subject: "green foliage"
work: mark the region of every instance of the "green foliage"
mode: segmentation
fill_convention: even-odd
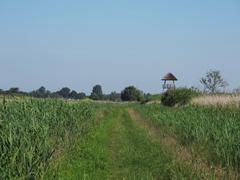
[[[184,105],[188,103],[191,99],[193,97],[197,95],[199,93],[191,89],[185,88],[179,88],[177,89],[171,89],[162,94],[161,98],[161,102],[163,105],[172,107],[176,105]]]
[[[58,94],[64,98],[69,98],[71,91],[68,87],[65,87],[61,89],[58,93]]]
[[[225,107],[219,106],[220,107],[210,106],[199,106],[195,105],[187,106],[176,108],[169,108],[157,105],[147,105],[145,106],[137,106],[136,108],[144,117],[152,122],[155,126],[159,128],[163,131],[176,137],[183,144],[189,147],[193,152],[195,154],[202,157],[203,159],[207,159],[210,164],[214,164],[220,165],[227,169],[236,168],[239,173],[240,163],[240,135],[239,131],[240,127],[240,112],[238,108],[229,107]]]
[[[69,98],[74,99],[78,99],[78,93],[75,91],[73,89],[69,95]]]
[[[143,93],[139,90],[133,86],[128,86],[130,87],[126,87],[121,93],[121,97],[122,101],[141,101],[142,97],[143,97]]]
[[[96,100],[103,100],[103,94],[101,85],[96,85],[95,87],[94,85],[92,92],[90,96],[91,99]]]
[[[19,91],[21,90],[17,87],[14,87],[10,88],[11,89],[5,91],[5,90],[0,89],[0,94],[3,95],[12,96],[16,96],[21,97],[22,96],[26,96],[29,94],[27,92]]]
[[[59,174],[56,179],[84,179],[88,180],[101,179],[131,179],[129,180],[140,179],[150,180],[159,179],[200,179],[197,174],[176,161],[170,154],[163,149],[161,145],[154,142],[146,131],[146,130],[138,127],[131,118],[124,106],[116,106],[112,105],[107,108],[108,109],[104,114],[103,121],[97,121],[100,123],[80,139],[79,142],[72,151],[68,153],[62,165],[59,169]]]
[[[156,143],[145,129],[141,129],[129,116],[125,111],[121,120],[124,128],[119,128],[122,134],[121,141],[122,145],[119,148],[118,152],[120,157],[118,161],[120,163],[121,167],[125,167],[125,176],[120,177],[115,179],[144,179],[148,180],[163,179],[201,179],[199,174],[196,174],[187,167],[180,163],[169,153],[164,148],[161,144]]]
[[[71,151],[67,153],[60,166],[58,170],[56,179],[84,179],[88,180],[97,179],[107,179],[106,177],[108,172],[107,163],[109,158],[108,149],[108,144],[111,138],[109,135],[109,131],[111,131],[113,125],[113,121],[116,117],[114,112],[107,113],[105,117],[105,110],[101,112],[103,112],[104,116],[104,121],[98,121],[97,126],[90,129],[90,131],[82,136],[77,141],[76,145]],[[108,109],[112,109],[109,106]]]
[[[150,94],[144,94],[140,100],[141,105],[142,104],[146,104],[151,101],[151,99],[152,95]]]
[[[59,149],[62,146],[72,146],[77,135],[82,134],[93,125],[94,105],[85,103],[75,103],[71,104],[58,100],[42,100],[30,99],[12,100],[8,102],[4,99],[3,103],[0,106],[0,115],[1,119],[0,124],[0,150],[1,154],[0,159],[0,179],[41,179],[49,168],[49,164],[50,160]]]
[[[81,92],[82,93],[78,93],[74,90],[71,90],[68,88],[67,87],[63,88],[59,91],[55,92],[51,92],[44,87],[43,86],[38,89],[29,93],[30,96],[38,98],[58,98],[75,99],[82,99],[86,98],[86,94]]]
[[[116,92],[111,92],[113,93],[110,93],[109,97],[108,97],[110,101],[117,102],[121,101],[121,94]]]
[[[19,92],[19,88],[15,87],[11,88],[7,91],[10,93],[18,93]]]
[[[222,77],[221,73],[219,72],[221,71],[215,70],[209,70],[206,74],[206,76],[202,78],[201,77],[200,83],[204,86],[204,90],[206,91],[210,91],[212,93],[216,93],[219,89],[220,88],[225,88],[228,84]]]
[[[159,101],[160,98],[161,100],[161,94],[154,94],[150,95],[149,99],[150,97],[150,101]]]
[[[78,94],[78,99],[85,99],[87,97],[85,93],[81,92],[79,93]]]
[[[43,87],[41,87],[35,91],[30,92],[30,95],[34,97],[41,98],[47,98],[51,96],[51,92],[47,90],[46,89],[46,88],[42,86]]]

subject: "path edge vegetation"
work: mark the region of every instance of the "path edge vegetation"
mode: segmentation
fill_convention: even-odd
[[[206,142],[200,142],[198,143],[193,140],[189,142],[189,139],[184,139],[184,136],[181,136],[181,129],[176,130],[177,127],[181,120],[188,115],[188,121],[184,122],[186,123],[181,125],[185,127],[185,128],[190,127],[189,131],[194,130],[190,128],[191,120],[194,124],[194,120],[190,117],[193,117],[191,113],[185,115],[180,115],[180,112],[190,108],[194,109],[193,105],[187,105],[183,107],[178,107],[172,108],[160,106],[160,105],[155,104],[144,106],[141,105],[133,106],[134,111],[135,111],[141,115],[147,125],[161,133],[159,133],[163,138],[168,137],[174,138],[174,142],[177,142],[180,147],[184,147],[194,159],[196,162],[201,164],[205,166],[205,170],[209,175],[209,172],[213,172],[214,177],[217,179],[221,178],[225,178],[238,179],[240,176],[239,171],[232,166],[225,166],[225,167],[221,165],[221,160],[213,161],[212,159],[214,155],[211,151],[214,147],[210,144],[206,144]],[[234,107],[221,107],[195,105],[195,108],[203,108],[202,114],[206,110],[211,111],[213,107],[218,113],[219,118],[223,112],[224,114],[224,109],[228,111],[228,110],[237,109]],[[206,116],[205,118],[210,118],[210,116]],[[187,133],[186,135],[191,135],[191,133]],[[204,149],[204,147],[208,147],[208,149]],[[236,117],[234,114],[231,116]],[[181,119],[178,121],[174,120]],[[231,111],[228,113],[231,114]],[[179,112],[178,114],[175,112]],[[179,117],[184,116],[181,118]],[[193,113],[197,112],[192,112]]]

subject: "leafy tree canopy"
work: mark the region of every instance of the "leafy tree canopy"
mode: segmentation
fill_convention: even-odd
[[[70,96],[71,89],[67,87],[65,87],[61,89],[58,93],[58,94],[64,98],[69,98]]]
[[[92,92],[90,96],[91,99],[96,100],[102,100],[103,98],[103,94],[101,85],[95,85],[93,88]]]
[[[128,86],[130,87],[126,87],[121,93],[121,99],[124,101],[141,101],[142,96],[143,98],[143,93],[135,87],[133,86]]]

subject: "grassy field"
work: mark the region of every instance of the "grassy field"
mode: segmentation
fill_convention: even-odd
[[[94,122],[95,105],[84,103],[70,104],[60,100],[50,100],[22,99],[20,100],[3,101],[0,106],[0,115],[1,119],[0,124],[0,149],[1,153],[0,162],[0,175],[1,179],[13,179],[18,178],[25,179],[40,178],[44,176],[49,166],[50,161],[61,151],[62,147],[66,148],[75,143],[75,138],[79,134],[83,134],[91,127]]]
[[[235,106],[240,107],[240,95],[238,94],[227,94],[229,95],[224,94],[222,95],[206,95],[194,98],[192,101],[192,104],[207,105],[214,105],[231,106]]]
[[[83,139],[80,139],[78,144],[66,157],[59,169],[57,177],[59,179],[90,179],[88,180],[97,179],[177,179],[181,178],[188,179],[192,179],[193,177],[201,179],[202,176],[197,172],[192,172],[191,168],[184,165],[177,161],[157,143],[150,137],[146,130],[138,126],[130,116],[125,106],[116,106],[111,108],[111,111],[106,112],[106,113],[100,124],[94,129],[85,135]]]
[[[1,100],[0,108],[0,149],[1,153],[0,160],[0,179],[102,179],[211,179],[238,179],[240,164],[240,147],[239,143],[240,113],[239,108],[235,106],[215,106],[191,105],[174,108],[167,108],[157,104],[142,105],[138,104],[104,103],[88,101],[68,101],[48,99],[44,100],[27,98]]]
[[[135,109],[154,126],[169,136],[174,137],[179,143],[181,145],[187,148],[193,155],[198,157],[212,167],[218,168],[222,171],[223,169],[234,175],[234,173],[239,171],[240,167],[240,146],[239,142],[240,136],[238,129],[240,128],[240,113],[239,108],[234,107],[214,106],[204,106],[194,105],[176,108],[169,108],[157,105],[149,105],[147,106],[136,106]]]

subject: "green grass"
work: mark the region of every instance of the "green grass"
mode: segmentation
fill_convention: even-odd
[[[24,98],[20,99],[2,100],[0,106],[0,179],[84,179],[88,180],[103,179],[202,179],[203,175],[195,170],[187,164],[174,156],[166,147],[149,134],[149,129],[145,129],[128,114],[128,107],[133,108],[142,114],[143,120],[153,124],[157,128],[169,135],[174,137],[196,155],[214,165],[221,165],[227,169],[239,170],[240,154],[240,135],[238,131],[240,127],[240,110],[232,107],[190,106],[175,108],[168,108],[158,105],[148,105],[96,103],[87,101],[68,101],[48,99],[38,99]]]
[[[49,168],[50,162],[60,150],[60,149],[72,146],[75,142],[75,137],[79,134],[84,134],[85,131],[91,127],[94,122],[94,112],[96,104],[82,103],[70,104],[60,100],[39,100],[26,98],[28,99],[12,100],[7,103],[4,99],[0,106],[0,179],[36,179],[43,178]]]
[[[59,173],[57,177],[59,179],[84,179],[88,180],[101,179],[144,179],[148,180],[155,179],[189,179],[196,178],[200,179],[199,175],[194,173],[177,161],[158,144],[154,142],[148,134],[146,130],[142,129],[135,124],[128,114],[125,106],[115,106],[110,110],[97,126],[79,140],[79,143],[65,156],[63,161],[58,170]]]
[[[149,97],[150,101],[160,101],[162,94],[154,94]]]
[[[109,132],[112,128],[114,119],[116,116],[116,112],[112,111],[107,113],[103,120],[102,118],[97,126],[90,131],[79,139],[77,144],[69,151],[63,159],[58,169],[57,179],[84,179],[88,180],[101,179],[106,179],[108,172],[107,166],[108,156],[108,145],[110,141]]]
[[[199,106],[190,106],[175,108],[169,108],[158,105],[149,105],[147,106],[137,106],[136,108],[145,118],[151,122],[157,127],[168,134],[175,136],[182,144],[188,147],[197,155],[201,156],[201,158],[207,161],[211,164],[220,165],[228,169],[236,169],[237,172],[240,167],[240,135],[239,131],[240,127],[240,112],[238,108],[227,107]]]
[[[118,150],[119,156],[119,160],[116,162],[119,162],[118,167],[121,167],[122,174],[120,174],[120,179],[147,179],[145,180],[154,179],[200,179],[200,175],[193,172],[188,168],[181,163],[176,161],[161,145],[155,142],[149,135],[146,130],[139,127],[135,124],[126,111],[122,111],[122,126],[123,126],[120,130],[121,140],[122,144]]]

